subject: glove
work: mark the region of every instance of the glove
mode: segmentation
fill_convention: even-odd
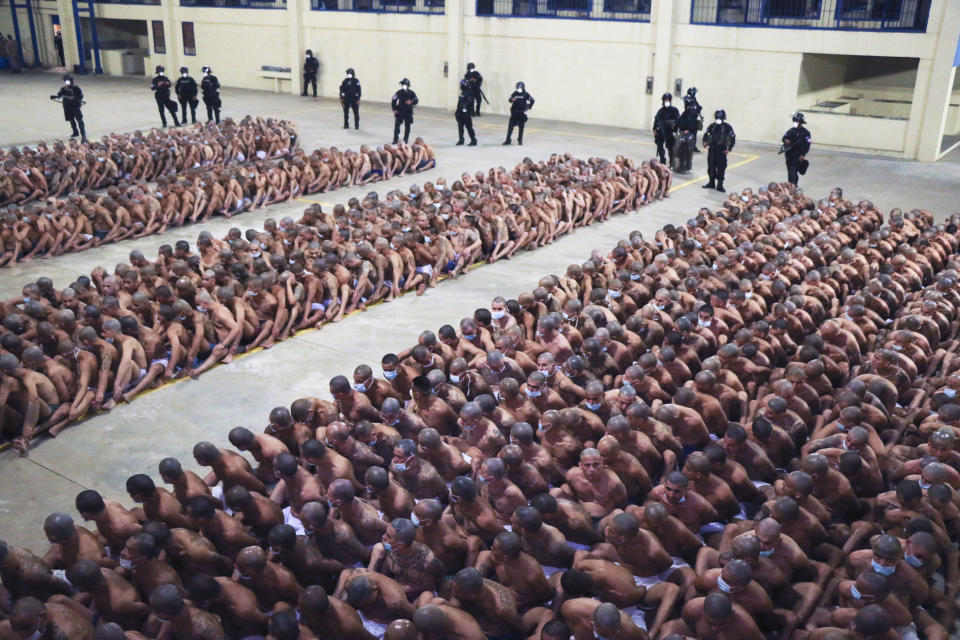
[[[50,95],[50,99],[53,100],[55,100],[59,97],[56,95]]]

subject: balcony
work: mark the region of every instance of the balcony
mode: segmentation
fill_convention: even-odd
[[[926,30],[931,0],[691,0],[691,24],[724,26],[879,31],[922,32]]]

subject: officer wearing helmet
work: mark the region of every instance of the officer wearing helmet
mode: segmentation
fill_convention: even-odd
[[[525,123],[528,119],[526,112],[533,107],[535,100],[526,90],[524,82],[517,82],[516,89],[511,95],[508,100],[511,108],[511,113],[508,125],[508,130],[506,139],[503,145],[510,145],[512,142],[512,135],[515,125],[518,129],[518,144],[523,145],[523,134]]]
[[[470,97],[473,99],[472,110],[472,115],[480,117],[480,104],[481,106],[483,76],[476,69],[476,65],[471,62],[467,64],[467,71],[464,77]]]
[[[180,68],[180,77],[177,81],[175,87],[176,94],[181,107],[181,122],[187,123],[187,108],[189,104],[191,118],[191,122],[195,124],[196,120],[195,112],[198,105],[198,86],[196,82],[189,74],[188,68],[184,66]]]
[[[676,136],[680,114],[678,109],[672,105],[672,94],[665,92],[662,96],[662,107],[656,112],[653,127],[658,156],[661,163],[667,163],[667,154],[669,154],[669,165],[672,170],[675,166],[674,159],[674,153],[676,141]]]
[[[477,140],[472,122],[473,104],[473,96],[468,82],[465,77],[459,82],[460,90],[455,116],[458,126],[459,138],[456,144],[459,146],[464,144],[464,130],[466,130],[470,138],[469,146],[477,146]]]
[[[703,143],[708,151],[708,170],[709,182],[702,187],[724,192],[723,182],[727,165],[727,154],[734,148],[736,140],[733,128],[726,120],[726,112],[722,109],[718,109],[715,113],[715,121],[708,126],[703,137]]]
[[[359,129],[358,107],[361,96],[361,85],[359,81],[355,76],[354,68],[347,68],[346,75],[340,86],[340,99],[343,110],[344,122],[344,129],[349,129],[348,118],[349,109],[352,109],[354,117],[354,128]]]
[[[319,61],[313,54],[312,50],[307,49],[306,56],[304,64],[303,79],[302,96],[307,96],[307,89],[308,85],[312,85],[313,97],[317,97],[317,77],[320,65]]]
[[[81,108],[83,101],[83,92],[74,82],[72,74],[65,74],[63,77],[64,86],[60,88],[57,94],[49,96],[51,100],[61,99],[65,120],[71,123],[72,130],[71,139],[80,136],[83,142],[87,141]]]
[[[177,105],[171,100],[170,95],[172,84],[166,75],[163,65],[157,65],[155,69],[156,74],[152,81],[151,89],[154,93],[155,98],[161,118],[162,126],[167,128],[167,122],[165,113],[165,109],[169,111],[173,118],[175,127],[180,125],[177,115]]]
[[[215,119],[216,123],[220,123],[220,112],[222,104],[219,93],[220,88],[220,84],[216,76],[212,74],[212,69],[208,66],[204,66],[203,71],[204,75],[201,81],[201,90],[207,111],[208,122]]]
[[[799,174],[805,174],[809,163],[804,159],[811,146],[811,134],[805,127],[806,121],[803,113],[797,112],[792,115],[792,125],[782,137],[782,151],[785,155],[788,179],[791,184],[798,185]]]
[[[697,132],[703,129],[702,107],[698,101],[697,97],[697,89],[694,87],[689,87],[683,99],[685,109],[692,109],[695,113],[698,120],[697,128],[692,130],[694,142],[693,151],[699,153],[701,149],[697,148],[696,139]]]
[[[404,143],[408,142],[409,139],[410,127],[413,121],[413,114],[414,108],[418,103],[418,99],[416,95],[410,88],[410,80],[404,77],[400,82],[401,88],[392,96],[391,105],[395,118],[395,122],[393,142],[395,145],[398,142],[401,123],[404,125]]]

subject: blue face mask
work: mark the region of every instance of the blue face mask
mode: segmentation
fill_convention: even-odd
[[[857,589],[855,585],[851,585],[850,591],[851,597],[852,597],[857,600],[860,600],[862,595],[860,591]]]
[[[599,403],[585,402],[585,406],[592,411],[594,411],[599,410],[603,403]]]
[[[527,390],[526,388],[526,394],[530,397],[539,397],[543,394],[541,390],[533,390],[528,388]]]
[[[924,562],[920,559],[915,556],[909,555],[905,555],[904,558],[907,563],[911,566],[915,568],[919,568],[923,566]]]
[[[388,380],[392,380],[396,378],[397,375],[397,371],[383,371],[384,378]]]
[[[723,580],[722,576],[718,576],[717,581],[717,585],[720,590],[725,593],[730,593],[732,590],[731,586]]]
[[[889,576],[893,574],[896,570],[896,566],[885,566],[881,565],[875,560],[871,560],[871,567],[873,571],[880,574],[885,576]]]
[[[382,544],[384,548],[386,551],[390,551],[392,549],[392,545],[389,543],[384,541]]]
[[[768,557],[772,556],[775,550],[774,549],[770,549],[768,550],[761,550],[760,552],[760,556],[764,557]]]
[[[451,373],[449,376],[450,382],[455,383],[455,384],[460,382],[461,378],[460,376]]]

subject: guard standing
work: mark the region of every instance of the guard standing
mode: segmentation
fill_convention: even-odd
[[[208,66],[203,67],[204,76],[201,82],[201,89],[207,112],[208,122],[214,119],[219,125],[220,117],[221,102],[219,92],[220,84],[216,76],[212,75],[212,69]]]
[[[71,123],[72,130],[71,138],[75,138],[79,135],[84,143],[87,141],[81,107],[83,103],[83,92],[73,81],[73,76],[69,74],[63,75],[64,86],[60,88],[57,94],[50,96],[51,100],[61,99],[65,120]]]
[[[679,135],[677,141],[676,163],[677,163],[676,171],[680,173],[688,173],[692,167],[692,156],[696,143],[696,136],[697,128],[701,121],[696,108],[685,98],[685,109],[678,121]]]
[[[480,116],[480,107],[483,94],[482,90],[483,76],[476,70],[476,66],[473,62],[467,64],[467,71],[463,79],[467,82],[467,88],[470,96],[474,102],[471,106],[472,114],[478,117]]]
[[[320,64],[318,59],[313,54],[311,49],[306,50],[306,58],[304,63],[303,82],[302,96],[307,96],[307,90],[308,84],[312,85],[313,97],[317,98],[317,77]]]
[[[464,130],[466,129],[471,141],[468,146],[477,146],[477,141],[472,122],[473,96],[467,80],[464,79],[460,81],[460,92],[455,116],[458,126],[459,139],[456,144],[459,146],[464,144]]]
[[[692,105],[695,110],[698,120],[698,126],[692,131],[694,140],[693,152],[699,153],[701,149],[697,148],[696,139],[697,132],[703,129],[702,108],[696,97],[697,93],[697,89],[694,87],[689,87],[683,99],[685,108],[689,105]]]
[[[407,143],[409,138],[410,128],[413,121],[413,112],[414,108],[418,103],[418,99],[416,95],[410,88],[410,83],[409,79],[405,78],[400,81],[401,89],[394,94],[391,101],[391,107],[395,116],[395,121],[393,141],[394,145],[398,142],[401,122],[404,126],[404,142]]]
[[[703,145],[708,148],[708,170],[709,182],[702,187],[724,192],[723,182],[727,165],[727,155],[734,147],[736,139],[734,130],[730,124],[726,122],[726,112],[721,108],[715,112],[715,122],[708,126],[703,137]]]
[[[655,115],[653,127],[659,161],[665,164],[669,154],[669,168],[674,169],[674,150],[676,142],[676,133],[680,114],[678,109],[672,106],[672,94],[666,92],[662,97],[662,106]]]
[[[804,126],[806,122],[804,114],[797,112],[792,115],[793,126],[783,135],[781,151],[785,155],[788,179],[791,184],[798,185],[799,174],[805,174],[809,164],[805,157],[811,147],[811,134]]]
[[[175,91],[181,107],[181,121],[186,125],[187,119],[187,110],[188,104],[190,109],[191,121],[194,125],[196,122],[196,117],[195,113],[198,105],[198,86],[195,80],[189,75],[187,67],[180,67],[181,76],[177,81],[175,87]]]
[[[340,99],[343,110],[344,122],[344,129],[349,129],[348,118],[349,109],[352,109],[354,117],[354,128],[359,129],[358,118],[358,107],[361,96],[361,85],[359,81],[355,76],[354,69],[348,68],[346,71],[346,77],[342,82],[340,86]]]
[[[515,125],[518,129],[518,144],[523,145],[523,135],[525,124],[528,118],[526,112],[533,107],[535,100],[525,89],[525,84],[519,81],[516,85],[516,89],[509,98],[511,106],[511,114],[508,125],[508,130],[506,139],[503,145],[510,145],[512,142],[512,135]]]
[[[155,98],[161,118],[162,126],[167,128],[167,122],[164,109],[168,109],[173,118],[174,122],[174,126],[179,126],[176,104],[170,98],[170,92],[172,84],[167,76],[165,77],[164,68],[161,64],[156,67],[156,75],[152,80],[151,88],[154,92]]]

